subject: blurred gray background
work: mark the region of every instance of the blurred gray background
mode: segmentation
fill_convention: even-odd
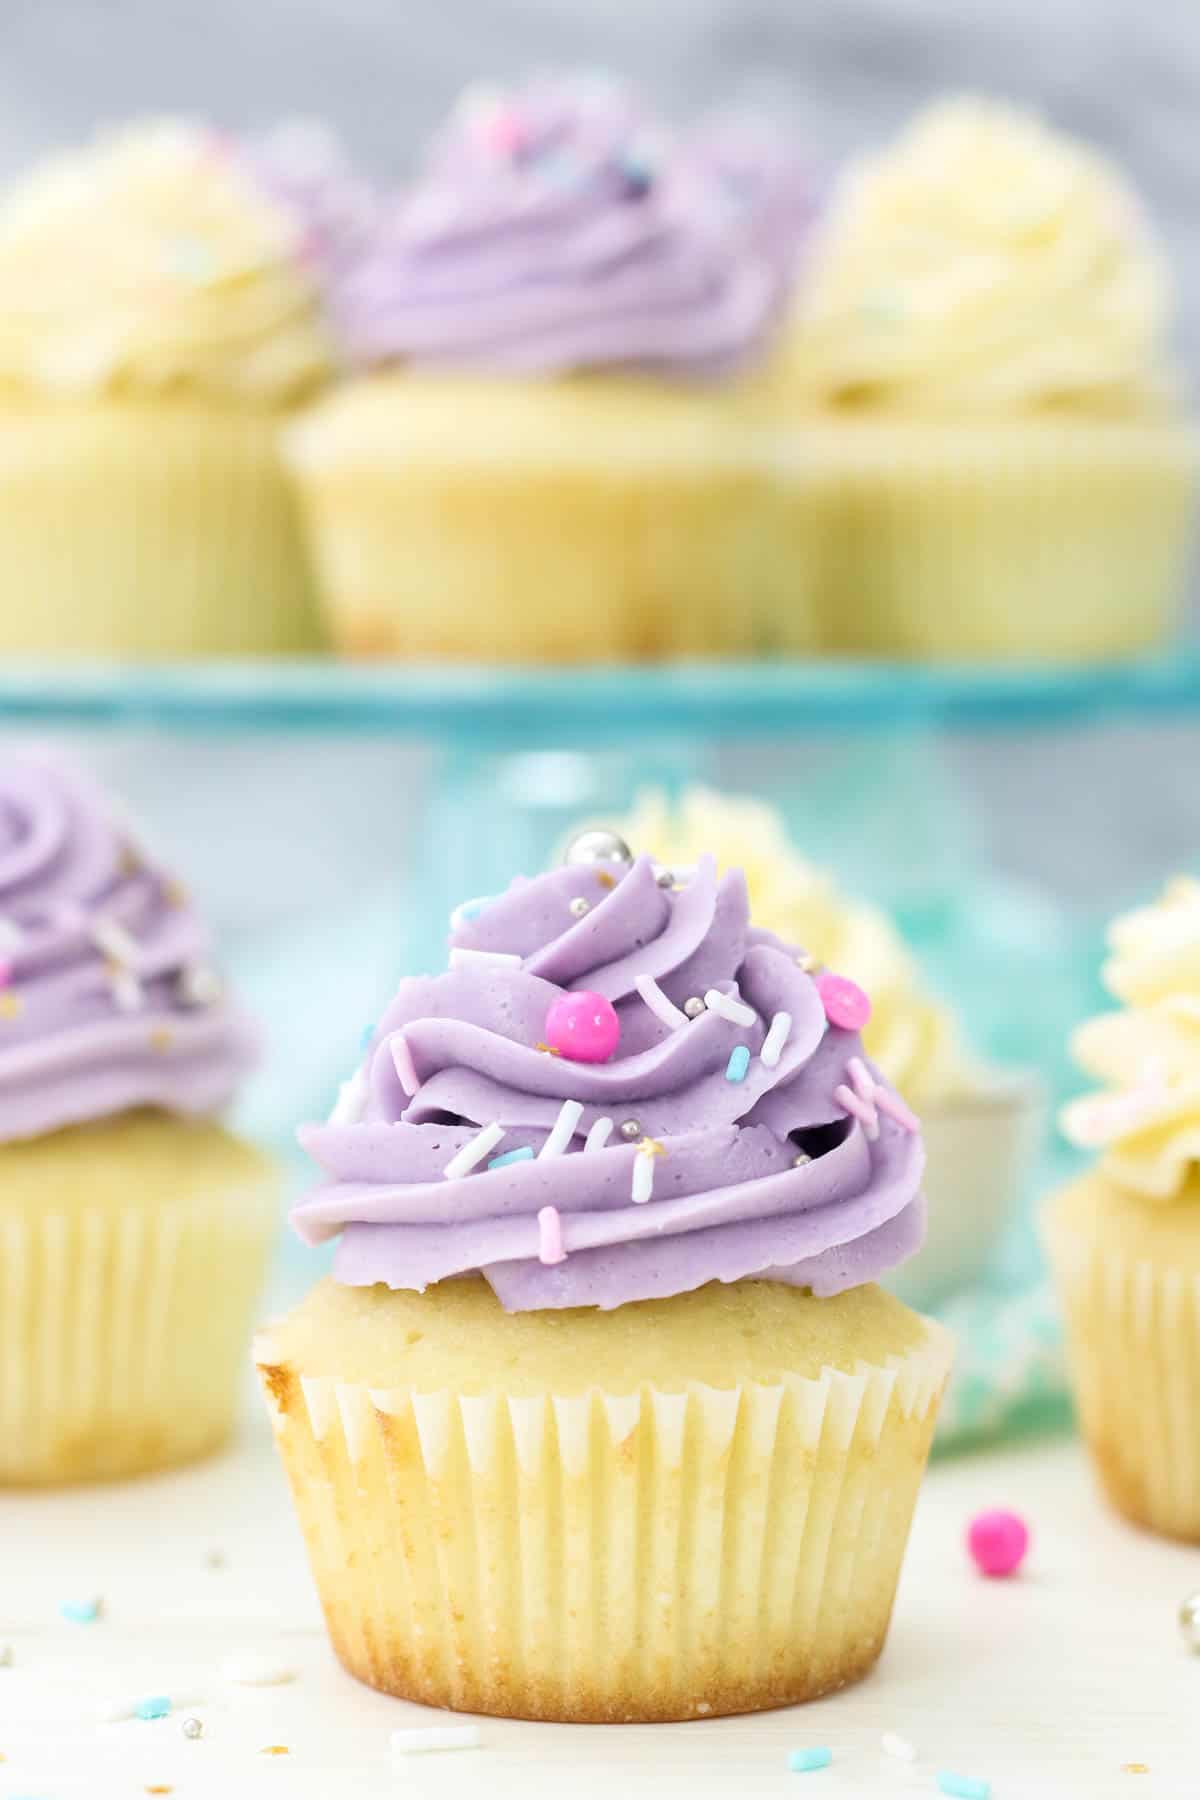
[[[1113,151],[1141,187],[1170,244],[1181,287],[1180,343],[1191,371],[1200,368],[1200,239],[1192,226],[1200,183],[1200,4],[1188,0],[793,0],[26,0],[24,0],[0,0],[0,175],[60,140],[131,114],[170,109],[203,114],[230,128],[261,127],[289,114],[326,116],[376,173],[398,173],[462,84],[474,78],[516,76],[534,65],[583,63],[633,75],[670,110],[736,101],[762,106],[793,123],[823,169],[851,148],[891,131],[919,104],[948,88],[980,91],[1028,102]]]

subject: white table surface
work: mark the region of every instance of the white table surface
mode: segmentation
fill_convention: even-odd
[[[940,1767],[990,1778],[995,1799],[1200,1800],[1200,1658],[1186,1654],[1175,1621],[1180,1597],[1200,1584],[1200,1552],[1153,1540],[1117,1522],[1097,1501],[1079,1447],[1058,1442],[935,1465],[923,1492],[889,1646],[876,1673],[861,1686],[810,1707],[750,1718],[647,1727],[570,1727],[483,1720],[479,1750],[393,1759],[388,1747],[392,1728],[452,1719],[374,1694],[341,1672],[328,1649],[266,1427],[252,1423],[235,1450],[203,1467],[116,1488],[0,1496],[0,1646],[11,1645],[14,1664],[0,1673],[0,1800],[125,1800],[168,1787],[178,1800],[343,1800],[396,1795],[443,1800],[645,1797],[840,1796],[933,1792]],[[1025,1512],[1035,1537],[1026,1571],[1014,1582],[985,1582],[974,1574],[961,1547],[964,1523],[975,1510],[1001,1503]],[[96,1723],[102,1702],[168,1692],[193,1696],[206,1733],[198,1742],[182,1738],[179,1713],[157,1722]],[[241,1648],[271,1652],[298,1671],[286,1687],[232,1688],[217,1673],[223,1658]],[[789,1749],[828,1743],[835,1762],[821,1773],[789,1774]],[[890,1729],[913,1741],[922,1757],[911,1769],[881,1758],[880,1735]],[[64,1621],[60,1603],[102,1594],[103,1616],[91,1625]],[[288,1755],[262,1755],[266,1745],[287,1745]]]

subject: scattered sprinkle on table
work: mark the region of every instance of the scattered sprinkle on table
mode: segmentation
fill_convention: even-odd
[[[102,1609],[102,1599],[98,1596],[82,1599],[75,1599],[63,1601],[60,1606],[60,1614],[64,1619],[74,1623],[85,1624],[95,1622],[100,1616]]]
[[[166,1784],[154,1784],[146,1787],[144,1792],[148,1795],[157,1796],[168,1795],[174,1791],[171,1786]]]
[[[792,1750],[788,1757],[788,1767],[791,1772],[814,1772],[828,1767],[832,1761],[832,1750],[827,1746],[814,1746]]]
[[[172,1704],[170,1696],[161,1694],[149,1696],[139,1700],[134,1707],[134,1717],[140,1720],[150,1721],[168,1717]]]
[[[205,1557],[206,1566],[212,1570],[223,1570],[227,1565],[227,1557],[224,1550],[215,1547],[208,1550]]]
[[[1008,1509],[992,1509],[976,1515],[968,1525],[967,1542],[969,1554],[981,1573],[989,1578],[1005,1578],[1017,1572],[1028,1550],[1030,1537],[1027,1525],[1019,1515]]]
[[[991,1792],[991,1783],[985,1779],[969,1777],[947,1770],[938,1771],[936,1778],[937,1785],[942,1793],[952,1797],[952,1800],[990,1800]]]
[[[1129,1762],[1122,1765],[1121,1772],[1127,1774],[1142,1774],[1149,1773],[1149,1765],[1142,1762]]]
[[[289,1747],[284,1745],[270,1745],[263,1748],[261,1754],[267,1756],[283,1756],[289,1754]]]
[[[390,1741],[393,1754],[404,1755],[475,1748],[480,1747],[480,1731],[476,1724],[453,1727],[401,1728],[392,1731]]]
[[[181,1729],[183,1737],[194,1740],[198,1739],[203,1735],[204,1729],[203,1720],[193,1715],[189,1715],[182,1720]]]
[[[884,1755],[899,1761],[912,1762],[917,1758],[916,1746],[911,1742],[900,1735],[891,1731],[881,1734],[881,1749]]]
[[[221,1679],[232,1684],[255,1686],[272,1686],[288,1684],[296,1678],[296,1669],[269,1654],[251,1650],[239,1650],[226,1657],[220,1665]]]

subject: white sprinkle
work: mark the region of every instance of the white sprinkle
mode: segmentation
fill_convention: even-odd
[[[117,921],[100,919],[93,924],[91,932],[93,941],[98,949],[113,961],[127,965],[136,964],[139,959],[139,947],[135,938]]]
[[[284,1685],[296,1679],[297,1672],[294,1667],[269,1654],[250,1650],[241,1650],[228,1655],[220,1665],[221,1680],[234,1684],[252,1686],[271,1686]]]
[[[614,1120],[606,1115],[596,1119],[589,1131],[585,1140],[584,1149],[585,1153],[599,1150],[604,1148],[614,1128]]]
[[[773,1016],[769,1030],[762,1046],[760,1054],[762,1063],[769,1068],[775,1068],[778,1064],[790,1033],[792,1024],[791,1015],[784,1010]]]
[[[13,921],[4,916],[0,916],[0,955],[11,955],[21,948],[24,942],[24,931]]]
[[[362,1120],[368,1093],[368,1086],[365,1070],[360,1067],[349,1079],[340,1084],[338,1097],[328,1117],[327,1123],[334,1126],[349,1126],[358,1124]]]
[[[519,967],[523,959],[516,954],[455,947],[449,952],[449,966],[453,969],[476,966],[480,964],[491,964],[499,966]]]
[[[139,977],[126,967],[120,966],[114,968],[110,974],[110,987],[115,1004],[120,1012],[131,1013],[141,1010],[144,1004],[144,992]]]
[[[641,998],[659,1020],[673,1030],[682,1029],[688,1022],[685,1013],[671,1002],[654,978],[646,973],[635,976],[634,985]]]
[[[457,1152],[444,1168],[445,1179],[453,1180],[465,1176],[482,1161],[486,1159],[505,1134],[505,1128],[496,1122],[491,1122]]]
[[[655,1160],[653,1155],[644,1154],[639,1151],[634,1160],[631,1193],[632,1204],[639,1205],[647,1203],[652,1198]]]
[[[564,1101],[554,1124],[539,1152],[537,1160],[548,1160],[562,1155],[570,1141],[583,1110],[582,1103],[569,1099]]]
[[[204,964],[194,964],[184,968],[178,977],[177,990],[180,999],[185,1005],[193,1007],[206,1007],[214,1005],[220,1000],[222,993],[222,982],[216,971]]]
[[[396,1729],[392,1731],[390,1741],[393,1754],[404,1755],[475,1748],[480,1747],[480,1732],[477,1724],[453,1727],[446,1726]]]
[[[410,1046],[402,1032],[395,1035],[389,1042],[393,1061],[399,1079],[406,1094],[411,1097],[417,1093],[420,1086]]]
[[[916,1746],[898,1734],[889,1731],[882,1734],[881,1741],[881,1749],[884,1755],[905,1762],[914,1762],[917,1757]]]
[[[756,1015],[752,1009],[734,996],[724,994],[715,989],[709,989],[704,996],[705,1007],[731,1023],[744,1027],[752,1026],[756,1021]]]

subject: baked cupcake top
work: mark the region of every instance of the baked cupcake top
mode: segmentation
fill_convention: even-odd
[[[626,90],[607,81],[543,79],[512,91],[472,90],[459,103],[411,190],[382,210],[369,248],[333,287],[330,305],[352,364],[396,363],[533,374],[616,367],[689,375],[719,374],[754,359],[774,334],[788,283],[777,235],[758,225],[775,214],[780,183],[743,149],[739,173],[731,148],[722,156],[676,140]]]
[[[859,1032],[870,1003],[853,983],[817,968],[798,948],[751,924],[745,881],[737,870],[718,878],[711,856],[676,878],[610,839],[581,838],[565,868],[514,883],[502,897],[461,907],[453,922],[449,971],[403,982],[328,1124],[305,1127],[299,1137],[329,1177],[292,1215],[299,1234],[311,1244],[341,1233],[334,1272],[343,1282],[415,1289],[469,1271],[481,1271],[508,1310],[589,1305],[603,1308],[755,1275],[831,1294],[872,1279],[916,1250],[924,1234],[923,1147],[916,1119],[863,1053]]]
[[[733,866],[743,871],[754,921],[788,941],[800,942],[823,964],[853,978],[871,997],[871,1015],[862,1032],[864,1045],[884,1074],[917,1108],[960,1099],[979,1092],[984,1077],[979,1062],[969,1051],[954,1013],[927,989],[913,955],[889,917],[880,908],[840,892],[829,875],[799,856],[777,811],[746,795],[725,795],[696,786],[686,791],[672,809],[661,794],[647,793],[617,829],[631,843],[644,844],[668,866],[689,866],[706,847],[715,855],[719,870]]]
[[[1109,930],[1110,957],[1103,970],[1106,986],[1127,1010],[1102,1015],[1080,1027],[1072,1041],[1073,1054],[1086,1073],[1103,1084],[1104,1091],[1075,1101],[1063,1109],[1064,1134],[1078,1147],[1101,1152],[1103,1169],[1122,1187],[1153,1202],[1179,1198],[1200,1163],[1200,882],[1184,877],[1171,882],[1158,902],[1119,918]]]
[[[302,223],[287,206],[272,202],[234,146],[217,134],[176,120],[138,126],[49,158],[0,200],[0,383],[49,394],[194,391],[257,404],[283,404],[311,390],[331,368],[316,279],[304,260]]]
[[[254,1057],[254,1034],[229,1007],[210,961],[210,940],[184,890],[147,860],[111,805],[81,770],[47,754],[29,752],[0,758],[0,1142],[23,1139],[139,1106],[153,1106],[184,1114],[204,1114],[221,1109]]]
[[[814,246],[790,347],[795,375],[814,396],[834,405],[943,414],[1053,409],[1129,412],[1160,403],[1169,386],[1163,358],[1169,283],[1133,192],[1104,158],[1031,117],[997,104],[960,99],[940,104],[920,116],[893,146],[851,165],[835,193]]]

